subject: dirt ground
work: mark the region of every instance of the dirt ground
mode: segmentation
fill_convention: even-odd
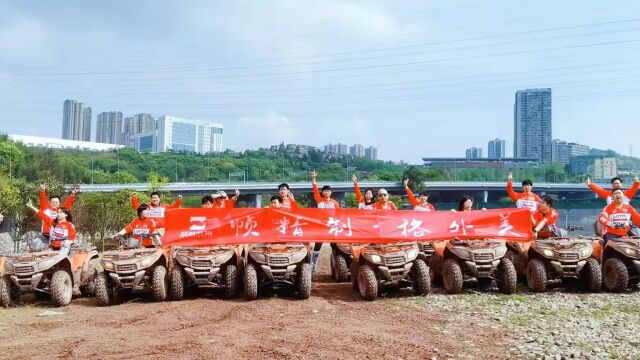
[[[98,307],[93,299],[75,299],[69,307],[58,309],[44,303],[33,303],[10,309],[0,309],[0,358],[125,359],[153,358],[158,359],[309,359],[339,358],[378,359],[431,359],[466,358],[507,359],[512,339],[507,332],[483,325],[486,319],[439,309],[423,309],[399,305],[398,298],[414,296],[410,291],[395,293],[372,302],[362,301],[351,288],[351,283],[335,284],[329,276],[329,251],[323,251],[320,267],[314,278],[312,294],[310,300],[297,300],[284,292],[249,302],[242,299],[224,300],[217,292],[196,292],[183,301],[155,303],[147,296],[134,297],[124,304],[110,307]],[[45,317],[37,316],[45,310],[60,311],[63,315]]]

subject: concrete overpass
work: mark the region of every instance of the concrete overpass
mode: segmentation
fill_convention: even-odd
[[[428,191],[434,202],[455,202],[460,196],[465,194],[473,196],[477,202],[497,201],[506,196],[506,182],[468,182],[435,181],[426,183]],[[216,190],[231,192],[235,189],[239,189],[243,200],[253,203],[260,203],[262,194],[272,194],[276,193],[279,182],[221,182],[217,183],[170,183],[162,188],[176,195],[204,195]],[[580,199],[591,199],[595,197],[592,191],[583,183],[534,183],[534,192],[541,194],[547,194],[556,195],[561,198]],[[148,183],[137,183],[135,184],[81,184],[80,189],[84,192],[114,192],[125,189],[140,192],[148,191]],[[362,190],[369,188],[376,190],[383,187],[393,194],[404,195],[403,184],[399,182],[383,181],[363,181],[359,183]],[[345,194],[353,191],[353,182],[319,181],[320,186],[329,185],[333,188],[334,196],[339,199],[343,199]],[[311,193],[312,189],[310,182],[294,182],[289,184],[293,194],[306,194]],[[609,188],[611,184],[597,184],[605,189]],[[520,184],[516,182],[515,188],[517,192],[520,188]]]

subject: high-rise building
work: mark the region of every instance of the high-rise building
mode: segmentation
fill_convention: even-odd
[[[560,163],[565,164],[569,164],[570,160],[570,153],[569,146],[566,141],[563,141],[555,138],[552,142],[552,162]]]
[[[377,160],[378,158],[378,152],[377,148],[370,146],[364,150],[364,157],[370,160]]]
[[[161,152],[171,151],[180,152],[184,151],[205,154],[223,151],[223,125],[206,121],[186,119],[166,115],[159,118],[157,122],[157,134],[156,151]]]
[[[129,146],[129,141],[131,136],[137,134],[144,133],[148,133],[152,132],[156,130],[156,120],[149,114],[141,113],[124,119],[123,127],[122,144]]]
[[[362,144],[354,144],[354,145],[350,147],[349,154],[350,155],[356,157],[364,157],[364,148]]]
[[[348,146],[344,144],[339,143],[338,142],[337,147],[338,152],[337,150],[338,155],[348,155]]]
[[[488,142],[488,158],[495,159],[501,159],[506,157],[505,154],[505,140],[499,139],[497,138]]]
[[[617,164],[615,158],[601,158],[594,160],[593,169],[593,174],[594,180],[608,180],[612,178],[617,176]]]
[[[466,158],[469,159],[478,159],[483,157],[482,150],[481,148],[473,147],[466,150]]]
[[[552,97],[550,88],[543,89],[534,89],[520,90],[516,92],[514,108],[514,158],[521,158],[536,159],[545,162],[550,162],[552,159]]]
[[[85,108],[83,104],[75,100],[65,100],[63,106],[63,117],[62,138],[64,139],[80,141],[91,141],[91,108],[89,107]]]
[[[123,144],[122,137],[122,112],[110,111],[112,112],[103,112],[97,116],[97,125],[96,142],[114,144]]]

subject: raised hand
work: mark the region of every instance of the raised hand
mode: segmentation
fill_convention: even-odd
[[[355,174],[353,175],[352,176],[352,180],[355,184],[357,182],[357,178]]]
[[[45,191],[46,189],[46,185],[44,184],[40,184],[39,189],[41,191]]]
[[[407,178],[408,179],[404,179],[403,182],[405,188],[408,188],[409,179]]]
[[[588,185],[588,187],[591,183],[590,177],[587,177],[585,181],[586,185]]]
[[[513,180],[513,176],[511,172],[509,172],[507,177],[508,179],[508,181],[512,181]]]

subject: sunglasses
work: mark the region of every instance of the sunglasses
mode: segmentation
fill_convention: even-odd
[[[385,197],[389,195],[386,193],[382,193],[384,194],[378,194],[378,196]]]

